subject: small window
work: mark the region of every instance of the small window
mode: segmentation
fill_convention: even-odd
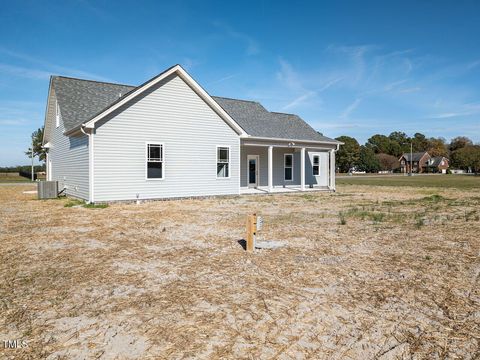
[[[313,176],[318,176],[319,174],[319,168],[320,164],[319,155],[313,155],[313,163],[312,170]]]
[[[287,181],[292,181],[293,179],[293,154],[284,154],[284,180]]]
[[[55,104],[55,114],[56,128],[58,128],[60,124],[60,109],[58,103],[58,101],[56,101]]]
[[[147,155],[146,153],[147,159],[147,179],[164,179],[164,169],[163,165],[164,161],[164,149],[163,144],[147,143]]]
[[[229,166],[230,160],[230,148],[226,146],[217,146],[217,178],[229,178],[230,176]]]

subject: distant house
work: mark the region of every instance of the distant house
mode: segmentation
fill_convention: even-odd
[[[176,65],[138,86],[132,86],[56,76],[51,77],[45,120],[43,145],[47,150],[47,179],[57,181],[67,195],[95,202],[122,200],[149,199],[287,191],[322,190],[335,190],[335,153],[342,143],[321,135],[297,115],[271,112],[257,102],[210,96],[181,66]]]
[[[403,173],[407,173],[411,172],[416,173],[422,173],[427,171],[428,161],[432,158],[427,152],[417,152],[412,154],[408,153],[404,153],[399,159],[401,172]]]
[[[442,156],[432,157],[426,152],[417,152],[412,154],[408,153],[405,153],[399,158],[401,171],[403,173],[410,173],[410,168],[412,165],[413,173],[446,173],[449,166],[449,160]]]
[[[449,168],[449,159],[446,158],[442,156],[438,156],[436,157],[432,157],[428,162],[427,166],[427,171],[430,172],[437,173],[441,173],[445,174],[446,173],[448,168]]]

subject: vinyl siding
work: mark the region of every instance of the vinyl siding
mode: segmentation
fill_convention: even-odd
[[[240,139],[233,129],[194,92],[180,77],[173,75],[160,83],[139,98],[116,111],[107,118],[97,124],[94,137],[94,201],[134,200],[138,194],[140,199],[147,199],[215,195],[239,194],[239,163]],[[164,180],[146,180],[146,142],[159,143],[164,144]],[[230,146],[230,179],[216,179],[216,145]]]
[[[307,152],[305,165],[306,171],[305,183],[308,185],[310,184],[322,186],[328,186],[329,166],[329,153],[324,151],[318,151],[312,150]],[[319,155],[320,167],[318,176],[313,176],[313,155]]]
[[[55,110],[56,98],[53,90],[50,96],[49,108],[47,110],[47,122],[50,127],[50,139],[51,147],[49,150],[49,161],[51,161],[51,168],[52,172],[51,179],[59,182],[59,191],[65,187],[67,195],[87,200],[89,199],[89,162],[88,137],[85,135],[74,137],[65,136],[63,133],[65,130],[61,117],[59,128],[55,127]]]
[[[273,173],[273,186],[294,185],[300,185],[300,178],[301,154],[299,150],[279,147],[273,147],[273,165],[272,169]],[[305,163],[305,184],[308,185],[310,184],[324,186],[328,186],[328,170],[329,156],[328,152],[311,150],[307,149]],[[242,146],[241,151],[241,187],[248,187],[247,178],[248,180],[247,163],[248,155],[259,155],[259,186],[268,186],[268,147],[264,146]],[[284,181],[284,153],[293,153],[293,181]],[[320,176],[313,176],[312,171],[313,154],[320,156]]]

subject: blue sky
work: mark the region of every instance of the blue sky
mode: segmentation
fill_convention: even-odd
[[[3,1],[0,5],[0,167],[29,163],[23,152],[28,146],[30,133],[43,124],[49,76],[55,74],[138,85],[173,64],[180,63],[211,95],[258,100],[271,111],[297,113],[315,128],[328,136],[351,135],[363,143],[373,134],[400,130],[412,134],[418,131],[430,136],[450,138],[465,135],[480,143],[480,2],[470,1],[331,1],[294,2],[290,1],[190,1],[78,1]]]

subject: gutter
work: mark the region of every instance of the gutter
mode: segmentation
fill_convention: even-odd
[[[309,143],[316,144],[326,144],[337,145],[337,151],[339,148],[339,146],[344,144],[343,142],[335,141],[326,141],[310,140],[290,139],[281,138],[261,137],[253,136],[249,136],[247,137],[241,137],[242,140],[250,139],[253,140],[267,140],[265,141],[271,140],[289,142]]]
[[[85,134],[88,135],[84,130],[84,129],[86,125],[87,124],[83,123],[63,133],[65,136],[69,136],[80,131]]]

